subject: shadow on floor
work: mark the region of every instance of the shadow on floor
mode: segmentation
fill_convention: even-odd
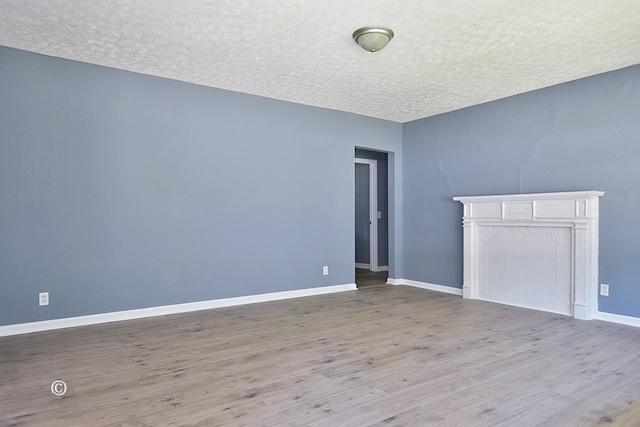
[[[390,286],[386,284],[388,274],[389,273],[385,271],[381,272],[373,272],[365,269],[357,268],[355,270],[355,278],[356,284],[358,289],[375,287],[384,286]]]

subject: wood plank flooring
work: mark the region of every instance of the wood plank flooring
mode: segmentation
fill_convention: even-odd
[[[596,321],[582,321],[562,316],[479,301],[469,301],[456,296],[401,286],[383,286],[348,292],[131,321],[0,338],[0,426],[445,426],[640,426],[640,329]],[[55,397],[49,387],[55,379],[62,379],[70,386],[67,396]]]

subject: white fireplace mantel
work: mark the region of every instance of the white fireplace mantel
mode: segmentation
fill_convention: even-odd
[[[518,251],[519,245],[523,247],[523,256],[513,255],[518,268],[525,265],[529,259],[533,263],[538,262],[534,269],[540,268],[540,259],[546,259],[546,265],[553,262],[558,264],[548,267],[551,271],[538,277],[552,277],[559,282],[540,289],[556,292],[563,305],[558,310],[544,307],[540,309],[571,315],[580,319],[592,319],[597,310],[599,197],[605,194],[600,191],[581,191],[577,192],[456,197],[452,198],[464,205],[463,217],[464,239],[464,273],[463,294],[464,298],[492,300],[533,308],[538,308],[527,303],[527,298],[531,299],[536,286],[531,284],[513,303],[509,301],[510,296],[517,291],[519,278],[528,278],[527,272],[519,272],[505,283],[490,283],[497,280],[504,280],[504,270],[515,270],[504,257]],[[535,249],[557,248],[558,255],[548,253],[537,255]],[[494,299],[489,289],[501,289],[500,293],[494,290],[493,295],[507,295],[504,301]],[[500,272],[491,271],[487,265],[500,265]],[[530,275],[535,279],[538,270],[533,270]],[[543,236],[554,241],[541,242]],[[515,291],[508,290],[511,285]]]

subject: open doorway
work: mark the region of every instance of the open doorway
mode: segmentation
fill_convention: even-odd
[[[387,153],[356,148],[354,168],[355,180],[355,274],[357,287],[376,286],[386,284],[388,273],[389,246],[388,241],[389,210],[388,205],[388,157]]]

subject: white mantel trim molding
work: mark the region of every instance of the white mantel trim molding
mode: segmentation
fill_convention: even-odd
[[[573,192],[455,197],[452,199],[463,204],[464,265],[463,296],[470,299],[478,299],[478,266],[476,256],[477,226],[547,226],[572,227],[572,272],[571,277],[572,299],[572,313],[575,318],[587,320],[594,318],[598,312],[598,237],[599,197],[605,194],[601,191],[581,191]]]
[[[357,285],[351,284],[337,285],[271,293],[229,298],[179,304],[97,314],[17,324],[12,325],[0,326],[0,337],[52,330],[72,327],[83,326],[128,320],[182,313],[249,304],[333,293],[357,290]]]

